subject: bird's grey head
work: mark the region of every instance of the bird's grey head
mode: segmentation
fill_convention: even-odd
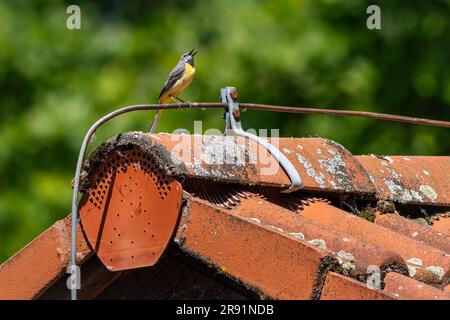
[[[191,51],[185,53],[181,56],[180,61],[182,61],[188,63],[192,66],[194,66],[194,57],[198,52],[199,51],[195,51],[195,53],[193,48]]]

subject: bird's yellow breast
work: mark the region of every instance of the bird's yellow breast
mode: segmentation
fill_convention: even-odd
[[[191,82],[194,76],[195,72],[195,68],[191,65],[189,63],[185,63],[185,68],[186,66],[184,77],[190,78]]]
[[[184,91],[191,82],[193,79],[195,72],[195,68],[189,64],[185,62],[185,72],[184,72],[182,77],[174,84],[173,89],[174,89],[172,94],[170,94],[174,97],[178,96],[180,93]]]

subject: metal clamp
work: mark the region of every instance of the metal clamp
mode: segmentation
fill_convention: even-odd
[[[288,176],[291,182],[290,187],[282,190],[283,193],[290,193],[300,189],[302,185],[301,177],[296,169],[285,155],[278,149],[267,141],[267,140],[260,137],[244,131],[241,124],[239,104],[237,100],[237,91],[235,87],[226,87],[221,89],[221,96],[222,102],[227,104],[224,115],[226,122],[225,135],[234,135],[246,137],[256,142],[267,150],[277,160]]]

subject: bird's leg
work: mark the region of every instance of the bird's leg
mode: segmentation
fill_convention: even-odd
[[[182,103],[187,103],[185,101],[178,97],[176,99]],[[189,107],[192,107],[192,105],[190,101],[187,101],[187,102],[189,105]]]
[[[178,108],[182,108],[180,106],[179,100],[178,102],[178,98],[173,98],[175,97],[170,96],[170,99],[180,107]]]

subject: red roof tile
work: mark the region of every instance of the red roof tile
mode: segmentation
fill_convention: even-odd
[[[131,166],[126,170],[115,172],[111,171],[110,164],[121,167],[126,165],[125,160],[118,160],[117,156],[113,154],[108,156],[98,170],[101,174],[97,179],[95,187],[90,188],[89,197],[84,197],[81,203],[83,209],[80,213],[83,229],[91,246],[108,269],[113,271],[154,265],[158,260],[167,246],[174,232],[178,218],[182,199],[182,188],[179,182],[166,176],[160,170],[156,170],[153,164],[140,151],[122,151],[122,157],[133,163],[142,163],[138,166]],[[165,212],[165,215],[154,215],[153,212]],[[110,215],[104,215],[105,211],[111,211]],[[99,235],[99,226],[102,226],[102,231]],[[107,191],[107,185],[112,186]]]
[[[444,287],[444,291],[450,293],[450,284]]]
[[[429,281],[440,283],[448,278],[450,271],[450,259],[446,253],[436,248],[417,241],[411,237],[409,237],[368,221],[352,214],[343,212],[330,212],[326,210],[318,210],[315,212],[310,212],[306,211],[301,213],[302,215],[334,229],[350,234],[364,241],[370,242],[380,247],[392,250],[400,255],[407,263],[411,276],[425,278]]]
[[[403,217],[397,214],[384,214],[378,213],[376,218],[375,223],[381,225],[394,231],[415,239],[415,240],[442,250],[444,252],[450,252],[450,237],[440,232],[438,232],[429,227],[422,226],[418,223],[411,220]]]
[[[386,156],[382,157],[372,156],[357,156],[375,186],[377,194],[377,198],[381,199],[390,200],[400,203],[414,203],[450,206],[450,190],[449,186],[450,176],[450,157],[398,156]]]
[[[0,299],[30,299],[38,297],[44,290],[50,286],[64,273],[66,268],[69,264],[70,250],[70,216],[62,220],[58,221],[52,226],[8,260],[0,266]],[[79,238],[77,253],[78,263],[82,263],[90,256],[91,252],[84,239],[80,229],[78,229],[78,240]]]
[[[253,195],[246,198],[241,199],[240,205],[235,208],[234,212],[244,217],[248,220],[294,238],[302,240],[311,244],[327,252],[337,260],[340,265],[342,272],[357,278],[365,279],[367,275],[367,268],[370,266],[376,266],[383,270],[388,268],[401,272],[407,272],[407,268],[406,263],[402,257],[396,253],[390,250],[365,241],[348,233],[329,227],[310,218],[307,216],[314,215],[318,215],[325,211],[332,215],[343,211],[322,200],[308,199],[303,200],[305,204],[296,212],[286,209],[262,198]]]
[[[243,137],[223,136],[195,136],[164,134],[157,135],[148,134],[152,141],[164,146],[183,163],[186,169],[184,173],[188,176],[214,180],[219,179],[224,182],[234,182],[251,184],[255,183],[278,187],[291,185],[289,179],[282,169],[278,170],[278,163],[268,152],[259,148],[256,144]],[[280,149],[296,168],[302,178],[304,190],[321,190],[325,191],[374,194],[375,191],[367,175],[356,158],[340,145],[330,140],[319,138],[274,138],[268,140]],[[237,162],[232,162],[237,158]]]
[[[434,220],[433,221],[432,227],[434,231],[440,232],[448,236],[450,236],[450,213],[447,213],[447,214],[439,216]]]
[[[327,253],[307,243],[278,232],[268,227],[263,227],[256,222],[249,221],[223,209],[214,207],[202,200],[191,201],[188,215],[182,216],[181,227],[182,232],[177,233],[175,240],[179,242],[182,249],[206,262],[215,266],[218,270],[255,288],[260,292],[262,297],[267,296],[279,299],[310,299],[317,284],[320,279],[319,272],[328,267],[332,260],[327,258]]]
[[[397,298],[389,293],[378,290],[369,288],[364,284],[347,277],[341,275],[333,272],[329,272],[327,276],[320,299],[323,300],[392,300]]]
[[[450,300],[450,294],[446,293],[443,291],[408,277],[395,273],[388,273],[384,279],[385,285],[384,290],[392,293],[396,296],[402,299],[411,300]]]
[[[417,203],[450,206],[450,190],[447,185],[450,180],[450,157],[403,157],[395,156],[380,158],[376,156],[354,156],[340,144],[323,138],[274,138],[268,140],[280,149],[296,168],[303,181],[302,190],[325,191],[366,194],[375,194],[378,199],[392,200],[401,203]],[[161,135],[148,134],[152,141],[165,146],[175,157],[182,156],[181,161],[186,167],[184,174],[191,176],[200,176],[206,179],[219,179],[224,182],[257,183],[262,185],[283,186],[289,185],[289,179],[282,170],[272,172],[268,170],[275,159],[265,151],[258,150],[256,144],[243,137],[159,134]],[[241,165],[224,165],[220,163],[221,158],[231,161],[236,157]]]

